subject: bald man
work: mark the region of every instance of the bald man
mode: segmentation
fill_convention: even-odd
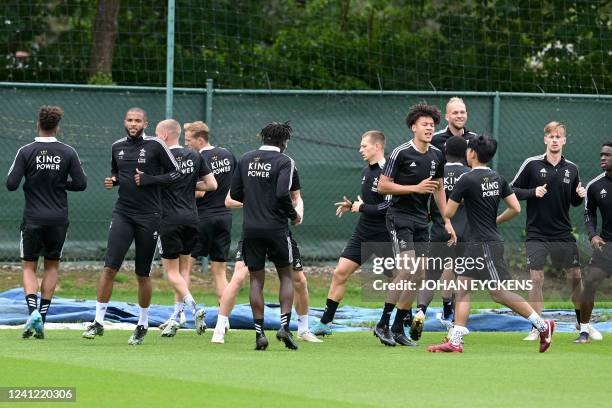
[[[158,246],[160,255],[170,284],[173,288],[178,298],[189,308],[195,321],[196,334],[201,335],[206,329],[204,308],[198,309],[195,301],[189,290],[189,286],[184,276],[189,276],[185,272],[190,266],[190,254],[197,242],[198,228],[198,218],[196,202],[196,190],[205,192],[217,190],[217,183],[211,169],[198,153],[179,144],[181,126],[176,120],[168,119],[159,123],[156,128],[156,136],[165,142],[178,164],[183,176],[175,182],[166,186],[162,191],[162,215],[160,239]],[[165,326],[161,333],[161,337],[174,337],[180,325],[176,319],[170,319]]]

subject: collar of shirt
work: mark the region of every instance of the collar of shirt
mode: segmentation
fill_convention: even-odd
[[[455,135],[451,132],[449,126],[447,125],[445,129],[445,132],[449,138]],[[466,127],[462,128],[462,132],[461,136],[464,137],[465,137],[466,134],[470,132],[469,131]]]
[[[369,164],[370,169],[371,168],[375,168],[377,166],[383,169],[387,159],[383,158],[381,160],[372,164]]]
[[[215,148],[215,146],[209,145],[205,147],[204,147],[198,151],[201,153],[204,151],[211,150]]]
[[[474,167],[473,170],[480,169],[488,170],[491,168],[484,166],[477,166],[479,167]]]
[[[446,165],[461,166],[464,164],[460,162],[447,162]]]
[[[555,167],[563,165],[566,161],[563,155],[562,154],[560,161],[556,164],[558,165],[554,165],[548,161],[548,158],[546,154],[544,154],[543,159],[542,159],[544,163],[552,167]]]
[[[145,139],[143,138],[146,137],[143,132],[143,134],[137,137],[128,136],[127,139],[127,141],[132,143],[136,143]]]
[[[57,139],[54,137],[35,137],[35,141],[38,142],[43,142],[47,143],[52,142],[57,142]]]
[[[167,147],[170,149],[178,148],[182,148],[182,146],[178,144],[175,145]]]
[[[268,151],[275,151],[280,153],[280,148],[275,146],[267,145],[262,145],[259,149],[259,150]]]

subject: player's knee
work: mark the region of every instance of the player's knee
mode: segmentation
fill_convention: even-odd
[[[307,282],[305,276],[302,272],[294,272],[293,275],[293,285],[296,291],[300,290],[304,290],[306,288]]]
[[[578,283],[582,280],[581,272],[580,268],[571,268],[567,270],[566,275],[567,279]]]
[[[114,278],[118,272],[118,269],[116,269],[108,267],[104,267],[103,272],[103,274],[112,279],[114,279]]]
[[[530,279],[534,287],[540,287],[543,285],[544,281],[544,271],[540,270],[531,270],[530,273]]]

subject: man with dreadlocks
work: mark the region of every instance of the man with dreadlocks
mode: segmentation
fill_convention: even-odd
[[[230,193],[231,199],[244,203],[243,234],[243,258],[250,272],[250,300],[256,333],[256,350],[265,350],[269,345],[263,329],[264,319],[264,303],[263,290],[265,278],[265,262],[267,257],[275,264],[280,280],[279,298],[281,311],[281,326],[276,335],[277,339],[283,342],[288,349],[297,349],[297,345],[289,329],[293,299],[292,264],[293,258],[287,218],[295,225],[301,223],[301,217],[296,211],[292,203],[290,190],[295,165],[293,159],[283,153],[291,136],[292,129],[288,122],[283,123],[273,122],[264,127],[260,133],[263,145],[259,149],[245,153],[240,159],[233,175]]]
[[[44,338],[44,323],[58,279],[59,265],[68,228],[68,203],[66,191],[83,191],[86,187],[86,178],[77,153],[71,146],[58,141],[56,137],[63,114],[62,109],[56,106],[42,106],[39,111],[37,126],[38,136],[35,141],[20,148],[8,173],[6,184],[8,191],[16,190],[25,176],[24,188],[25,206],[21,228],[21,252],[24,290],[29,316],[22,334],[23,339],[33,336],[39,339]],[[40,255],[44,256],[44,274],[40,288],[41,294],[40,310],[37,310],[39,284],[36,275],[38,259]]]

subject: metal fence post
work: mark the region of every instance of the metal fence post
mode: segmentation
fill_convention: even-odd
[[[500,94],[496,90],[493,100],[493,106],[492,129],[492,137],[498,141],[498,147],[500,144],[499,136],[500,116]],[[492,168],[498,171],[498,167],[500,150],[498,149],[496,155],[493,157]]]
[[[212,128],[213,110],[213,95],[214,91],[213,86],[213,79],[207,79],[206,85],[206,105],[205,120],[210,129]]]
[[[167,73],[166,78],[166,119],[172,118],[173,114],[173,86],[174,64],[175,32],[175,0],[168,0],[168,11],[167,34],[167,52],[166,69]]]

